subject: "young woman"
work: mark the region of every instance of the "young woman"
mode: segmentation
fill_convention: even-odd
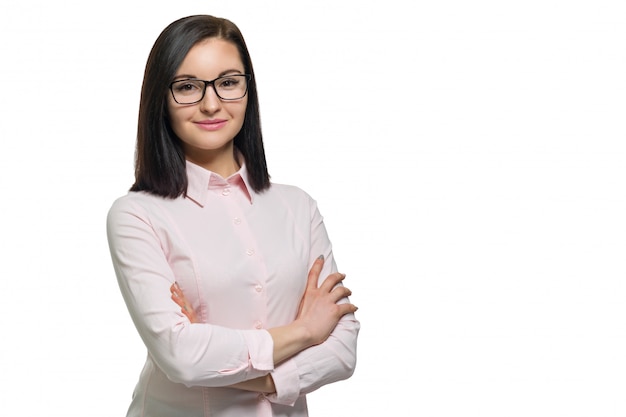
[[[188,417],[307,416],[306,394],[332,382],[348,378],[354,372],[359,324],[354,315],[356,308],[347,298],[351,292],[341,284],[345,275],[337,272],[329,239],[315,201],[298,187],[270,183],[263,147],[256,84],[250,56],[240,30],[228,20],[203,15],[186,17],[170,24],[156,40],[147,62],[140,101],[136,156],[136,180],[129,193],[114,202],[107,218],[107,231],[113,264],[124,300],[148,352],[127,416],[165,417],[182,416]]]

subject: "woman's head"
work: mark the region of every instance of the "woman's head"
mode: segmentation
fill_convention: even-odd
[[[157,39],[149,55],[145,70],[140,102],[135,169],[135,183],[131,189],[135,191],[144,190],[161,196],[174,198],[186,192],[187,184],[185,169],[185,155],[183,144],[173,128],[168,110],[168,104],[172,98],[170,86],[176,77],[179,69],[194,46],[201,45],[211,40],[220,40],[232,44],[238,52],[244,73],[250,75],[247,92],[244,121],[241,128],[234,137],[234,144],[242,153],[246,161],[251,186],[257,191],[261,191],[269,187],[269,176],[267,170],[262,138],[257,91],[252,63],[243,37],[236,25],[225,19],[204,15],[197,15],[180,19],[167,26]]]

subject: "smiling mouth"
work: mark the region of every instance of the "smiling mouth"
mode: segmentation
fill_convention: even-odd
[[[221,119],[218,119],[214,120],[208,120],[197,122],[194,123],[200,128],[204,130],[207,130],[212,131],[221,129],[227,122],[226,120]]]

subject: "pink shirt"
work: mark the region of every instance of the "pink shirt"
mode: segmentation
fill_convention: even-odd
[[[227,179],[187,161],[188,190],[186,198],[166,199],[142,192],[131,192],[115,201],[108,214],[107,227],[111,256],[121,291],[133,321],[147,349],[147,359],[134,393],[128,412],[129,417],[188,417],[307,416],[306,394],[326,384],[351,377],[356,363],[356,343],[360,324],[352,314],[344,316],[326,342],[305,350],[277,366],[273,362],[273,341],[266,329],[290,323],[295,318],[310,266],[321,253],[326,259],[320,280],[337,270],[329,239],[315,201],[298,187],[276,184],[258,195],[248,184],[245,166]],[[268,396],[225,387],[230,384],[265,375],[272,373],[277,392]],[[202,322],[191,324],[170,297],[170,287],[176,280]]]

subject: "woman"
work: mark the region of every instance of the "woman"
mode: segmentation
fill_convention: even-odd
[[[147,62],[140,102],[134,185],[128,194],[115,201],[108,214],[107,227],[110,250],[120,289],[136,327],[147,348],[148,356],[129,407],[128,416],[203,416],[226,417],[267,416],[307,416],[306,394],[322,386],[352,376],[356,361],[356,346],[359,324],[353,314],[357,309],[347,298],[351,292],[340,283],[346,275],[338,273],[325,227],[314,200],[297,187],[270,183],[263,147],[255,77],[247,47],[238,28],[228,20],[203,15],[183,18],[170,24],[156,40]]]

